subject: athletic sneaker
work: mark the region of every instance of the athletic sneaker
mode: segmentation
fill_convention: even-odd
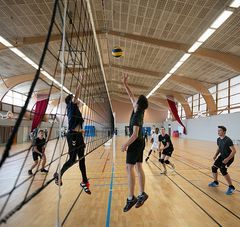
[[[232,195],[235,190],[235,187],[231,186],[230,185],[225,193],[227,195]]]
[[[89,188],[90,187],[90,183],[88,181],[87,183],[81,182],[80,185],[87,194],[91,194],[91,192]]]
[[[137,197],[137,202],[135,206],[137,208],[141,207],[148,198],[148,196],[144,191],[142,194]]]
[[[214,181],[210,183],[207,185],[210,187],[218,187],[219,184],[216,182]]]
[[[62,181],[63,180],[59,179],[59,175],[56,171],[56,173],[54,173],[54,176],[55,184],[58,185],[62,186]]]
[[[148,156],[145,160],[147,162],[149,158]]]
[[[44,169],[39,170],[44,173],[48,173],[49,171],[43,168]]]
[[[167,170],[165,170],[159,174],[165,174],[166,175],[167,174]]]
[[[32,170],[28,170],[28,174],[31,175],[33,174]]]
[[[134,195],[133,197],[130,201],[127,197],[127,202],[124,208],[123,207],[123,212],[126,212],[130,210],[137,202],[138,201],[136,197]]]

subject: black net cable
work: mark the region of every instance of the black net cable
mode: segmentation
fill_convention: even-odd
[[[87,135],[85,138],[86,147],[84,156],[77,160],[76,163],[90,154],[104,143],[108,141],[112,136],[113,130],[113,118],[110,104],[98,56],[95,45],[86,3],[85,1],[78,1],[68,1],[68,5],[67,14],[70,22],[71,19],[70,33],[67,30],[66,42],[68,51],[66,60],[73,59],[73,64],[70,68],[68,64],[65,65],[64,78],[64,86],[68,88],[74,94],[74,87],[77,83],[81,85],[80,98],[86,103],[80,108],[85,120],[84,124],[95,128],[97,135]],[[10,146],[7,157],[11,158],[27,152],[27,156],[20,158],[24,160],[12,189],[6,193],[0,194],[0,198],[8,196],[4,206],[0,209],[3,211],[15,190],[30,180],[23,201],[18,204],[15,208],[11,210],[2,218],[2,211],[0,215],[1,223],[5,221],[24,205],[39,193],[53,181],[53,178],[48,179],[48,174],[45,175],[41,186],[29,195],[32,186],[36,175],[39,171],[39,167],[32,176],[27,178],[19,183],[18,181],[30,152],[32,145],[27,149],[9,155]],[[66,143],[66,138],[61,151],[60,157],[56,157],[55,152],[59,142],[60,136],[50,138],[55,120],[59,117],[63,118],[62,125],[66,116],[66,110],[64,114],[58,113],[58,109],[61,104],[58,97],[57,108],[51,125],[49,135],[47,142],[55,142],[53,151],[50,160],[45,167],[49,170],[52,164],[61,157],[66,155],[65,149]],[[51,47],[51,44],[47,45],[45,42],[43,54],[40,61],[38,70],[35,77],[36,81],[40,79],[39,74],[44,62],[43,58],[51,56],[56,60],[56,64],[52,73],[48,72],[57,80],[58,64],[61,62],[59,58],[60,50],[56,55]],[[50,27],[52,31],[53,25],[56,32],[57,29],[62,35],[58,20],[62,21],[62,10],[63,2],[55,0],[53,14],[55,18],[52,17]],[[30,93],[34,84],[33,83],[24,106],[26,110],[29,101]],[[78,57],[78,50],[84,50],[85,61],[82,56]],[[56,87],[52,81],[49,91],[49,95],[48,99],[51,100],[50,95],[53,87]],[[71,2],[74,2],[74,14],[71,10]],[[6,158],[5,153],[2,157],[3,163]],[[14,128],[17,132],[17,122]],[[46,40],[49,44],[49,36]],[[87,61],[87,67],[83,66]],[[77,20],[77,27],[74,25]],[[22,116],[20,113],[18,120]],[[11,161],[19,161],[20,159]],[[48,34],[50,34],[50,28]]]
[[[52,29],[53,25],[54,17],[55,19],[56,8],[58,1],[56,0],[54,5],[53,12],[49,29],[45,44],[42,56],[40,60],[38,69],[36,73],[28,94],[27,99],[22,109],[16,122],[12,132],[7,143],[1,159],[0,162],[0,169],[8,156],[9,154],[9,152],[13,143],[14,138],[17,132],[25,113],[33,92],[36,84],[39,78],[40,72],[43,65],[44,58],[46,53],[49,42]]]

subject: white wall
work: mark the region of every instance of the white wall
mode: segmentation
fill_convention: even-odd
[[[227,129],[227,134],[235,143],[239,143],[240,141],[240,112],[236,112],[236,113],[217,115],[209,117],[202,117],[200,118],[183,120],[183,124],[186,126],[187,134],[188,135],[181,135],[182,138],[186,138],[211,141],[216,141],[217,136],[218,138],[217,131],[217,126],[222,125],[226,127]],[[178,130],[179,126],[179,125],[175,120],[174,122],[165,122],[165,126],[167,129],[167,123],[171,123],[171,125],[172,131],[177,130]]]

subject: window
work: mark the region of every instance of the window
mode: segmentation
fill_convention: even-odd
[[[23,106],[25,102],[27,97],[26,96],[16,92],[12,91],[8,91],[8,92],[3,99],[3,103],[7,103],[13,105],[22,107]]]
[[[224,114],[228,113],[228,109],[227,109],[229,105],[228,100],[228,82],[229,84],[228,80],[223,82],[218,85],[218,98],[217,102],[218,110],[219,110],[218,113],[223,114]]]
[[[216,86],[214,86],[208,89],[211,94],[212,94],[214,101],[216,101]]]
[[[191,110],[192,108],[192,96],[188,97],[187,101],[188,99],[188,103],[190,107]]]
[[[197,114],[199,110],[199,94],[197,94],[193,96],[193,115]]]

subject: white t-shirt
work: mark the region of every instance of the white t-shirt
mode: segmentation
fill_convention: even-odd
[[[153,142],[152,147],[157,148],[159,147],[159,142],[158,138],[160,134],[161,133],[156,134],[155,132],[152,136]]]

